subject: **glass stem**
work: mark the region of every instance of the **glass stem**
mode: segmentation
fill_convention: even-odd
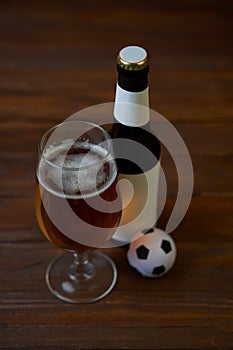
[[[71,267],[70,277],[72,280],[81,281],[88,280],[93,276],[94,270],[93,264],[89,262],[89,254],[86,252],[82,252],[80,253],[76,252],[72,254],[74,258]]]

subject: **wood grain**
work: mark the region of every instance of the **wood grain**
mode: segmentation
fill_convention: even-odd
[[[130,0],[114,3],[106,0],[94,1],[45,1],[0,1],[0,242],[0,349],[33,349],[37,350],[88,349],[231,349],[233,345],[233,263],[232,252],[233,226],[232,149],[233,83],[231,32],[231,4],[228,0],[152,1],[137,2]],[[177,129],[188,147],[194,168],[195,184],[192,202],[183,221],[172,234],[177,246],[178,254],[175,267],[161,279],[145,279],[127,264],[126,247],[104,250],[116,262],[119,274],[117,284],[113,292],[100,302],[89,305],[72,305],[59,301],[47,290],[44,280],[44,273],[51,259],[62,252],[45,240],[37,225],[34,212],[34,191],[37,144],[44,131],[81,109],[93,105],[113,101],[116,80],[115,57],[121,46],[134,43],[147,47],[151,57],[150,84],[151,107],[164,115]],[[177,176],[170,155],[164,150],[163,167],[168,183],[168,198],[159,223],[160,227],[165,227],[176,198]]]

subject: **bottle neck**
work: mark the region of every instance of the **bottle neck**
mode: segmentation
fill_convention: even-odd
[[[128,126],[134,127],[138,127],[146,125],[150,121],[149,104],[149,100],[148,87],[144,90],[139,92],[135,92],[127,91],[123,89],[117,83],[114,110],[114,116],[117,121],[122,124]]]
[[[149,113],[149,104],[148,81],[148,74],[149,68],[148,66],[141,70],[137,71],[132,71],[124,69],[117,64],[118,76],[118,80],[116,88],[115,102],[114,109],[114,116],[117,121],[122,124],[126,126],[136,127],[140,127],[145,125],[149,123],[150,118]]]
[[[124,69],[118,65],[117,64],[118,78],[118,85],[122,88],[127,91],[134,92],[138,92],[142,91],[146,89],[148,85],[148,78],[149,66],[148,66],[141,70],[137,71],[133,71]]]

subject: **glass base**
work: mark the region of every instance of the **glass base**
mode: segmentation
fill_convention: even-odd
[[[80,304],[96,302],[109,294],[115,285],[117,278],[117,270],[114,262],[107,256],[101,252],[93,251],[87,255],[88,258],[82,266],[77,269],[77,264],[74,259],[74,254],[70,253],[65,253],[55,258],[48,267],[45,275],[46,283],[50,291],[58,298],[66,302]]]

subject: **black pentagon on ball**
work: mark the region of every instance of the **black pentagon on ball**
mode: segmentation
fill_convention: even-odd
[[[166,240],[162,240],[161,247],[161,248],[167,255],[172,249],[170,242]]]
[[[165,268],[162,264],[161,266],[155,267],[152,272],[153,275],[160,275],[165,272]]]
[[[136,252],[138,259],[141,259],[146,260],[148,256],[149,252],[149,249],[147,248],[143,245],[139,246],[136,250]]]

